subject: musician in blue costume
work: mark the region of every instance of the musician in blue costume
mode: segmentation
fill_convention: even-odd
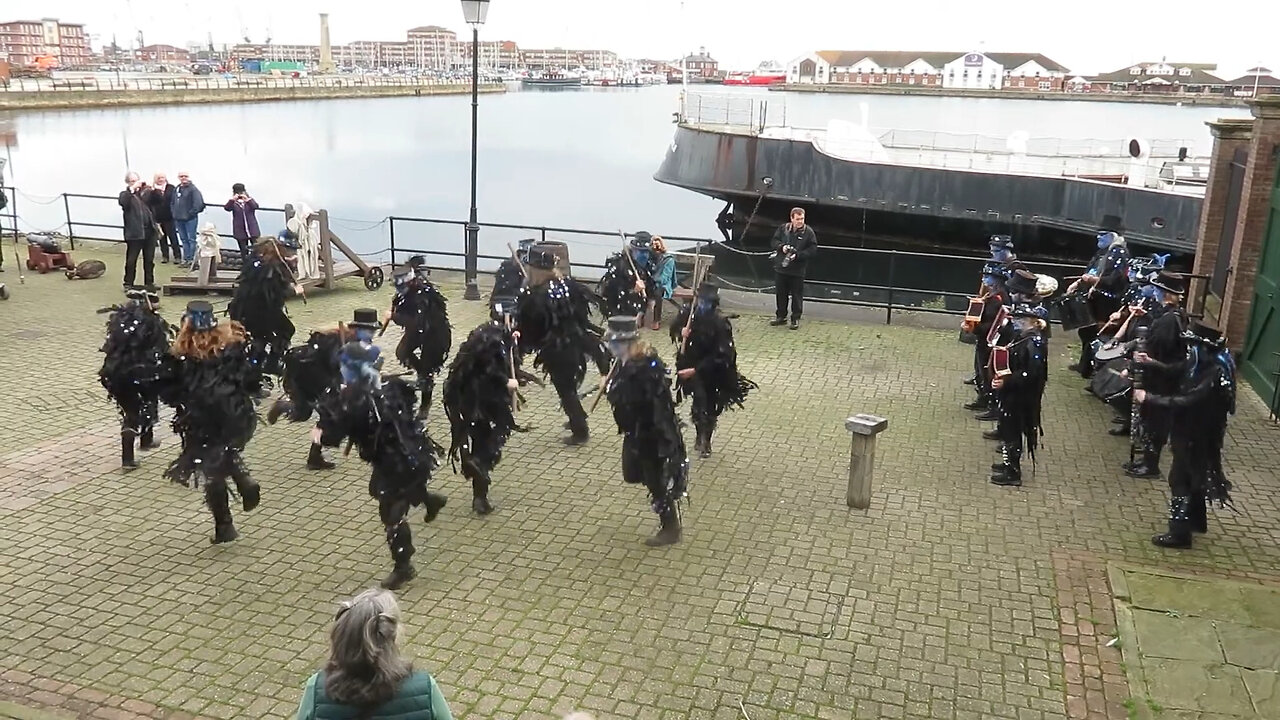
[[[1093,341],[1111,313],[1120,308],[1120,300],[1127,289],[1130,254],[1124,237],[1114,231],[1101,231],[1097,237],[1097,248],[1084,274],[1067,289],[1067,294],[1083,293],[1095,323],[1078,328],[1077,332],[1081,342],[1081,354],[1077,363],[1069,367],[1086,379],[1093,375]]]
[[[1172,432],[1171,443],[1173,459],[1169,477],[1170,506],[1167,532],[1152,537],[1153,544],[1163,547],[1183,549],[1191,547],[1194,533],[1207,533],[1207,505],[1230,506],[1231,483],[1226,478],[1221,463],[1228,415],[1235,413],[1236,375],[1235,364],[1220,332],[1215,328],[1193,321],[1182,337],[1188,342],[1188,351],[1181,368],[1179,384],[1172,393],[1160,394],[1147,390],[1135,391],[1135,399],[1146,409],[1159,408],[1172,414]]]
[[[383,322],[393,322],[403,329],[403,335],[394,352],[400,363],[415,372],[421,401],[418,412],[419,418],[426,418],[430,407],[436,374],[442,369],[451,347],[452,337],[445,297],[429,279],[429,272],[421,255],[410,258],[409,267],[398,270],[393,276],[395,291],[391,306]]]
[[[614,253],[606,260],[604,273],[600,281],[600,294],[603,300],[603,310],[606,316],[631,315],[641,316],[646,310],[648,298],[657,297],[654,260],[652,252],[652,235],[641,230],[633,235],[625,252]]]
[[[992,287],[987,277],[997,269],[1001,270],[1000,274],[1007,279],[1011,271],[1007,265],[1015,263],[1021,265],[1016,258],[1015,247],[1011,237],[1006,235],[992,235],[989,240],[990,261],[984,264],[980,277],[981,282],[979,296],[984,299],[990,292]],[[973,385],[979,397],[978,402],[983,403],[987,402],[980,382],[981,372],[978,355],[979,347],[975,347],[975,365],[973,375],[963,381],[967,385]],[[974,344],[979,346],[984,336],[977,335],[976,329],[966,324],[962,324],[963,331],[976,335],[978,342]],[[995,311],[990,304],[984,306],[984,316],[989,320],[994,319]],[[977,402],[966,405],[966,409],[984,409],[977,406]]]
[[[1042,334],[1048,320],[1048,311],[1043,306],[1019,303],[1012,306],[1010,312],[1013,337],[1007,345],[1008,359],[1008,375],[995,375],[993,385],[997,390],[1000,415],[997,430],[1000,436],[1002,461],[992,466],[994,472],[990,480],[993,484],[1005,486],[1022,486],[1021,458],[1025,448],[1034,462],[1035,449],[1043,435],[1041,420],[1042,399],[1048,372],[1048,346]]]
[[[360,458],[372,466],[368,492],[377,502],[394,568],[381,584],[387,589],[397,589],[417,575],[411,560],[416,551],[409,522],[409,513],[413,507],[425,506],[425,522],[432,522],[446,503],[446,498],[429,490],[428,486],[443,449],[432,441],[414,410],[416,398],[413,385],[400,378],[383,379],[381,375],[381,351],[372,341],[372,334],[379,328],[377,311],[371,308],[356,309],[350,326],[357,334],[357,339],[347,342],[339,353],[343,385],[340,392],[325,397],[320,414],[319,429],[323,444],[334,448],[346,438],[358,448]]]
[[[319,331],[313,331],[306,342],[291,348],[286,352],[283,361],[282,385],[285,395],[274,402],[266,417],[269,424],[275,424],[283,414],[292,423],[308,421],[317,410],[322,400],[327,394],[337,392],[342,384],[339,356],[342,347],[348,339],[349,332],[342,327]],[[305,466],[310,470],[328,470],[336,466],[324,456],[322,444],[313,436]]]
[[[147,451],[158,448],[159,444],[154,437],[154,426],[158,419],[158,399],[161,388],[171,378],[174,364],[168,352],[174,329],[158,313],[159,295],[139,289],[130,289],[126,293],[127,303],[109,308],[106,340],[101,349],[105,356],[99,375],[100,382],[117,406],[121,420],[121,467],[127,471],[138,467],[135,456],[135,440],[139,450]]]
[[[501,461],[503,447],[512,432],[523,430],[516,424],[515,415],[519,383],[535,379],[521,370],[510,319],[515,297],[494,297],[491,306],[491,320],[473,330],[457,351],[443,385],[443,403],[451,428],[450,460],[456,472],[460,462],[463,475],[471,482],[473,491],[473,511],[480,515],[490,514],[495,509],[489,499],[492,469]]]
[[[1180,305],[1187,290],[1187,283],[1182,275],[1163,270],[1149,280],[1157,307],[1149,313],[1140,307],[1133,309],[1136,314],[1149,316],[1149,332],[1144,356],[1134,355],[1134,361],[1142,365],[1144,388],[1149,394],[1168,395],[1176,391],[1182,376],[1182,362],[1186,355],[1186,342],[1183,336],[1189,320]],[[1155,478],[1160,476],[1159,464],[1162,450],[1169,436],[1171,415],[1164,406],[1157,405],[1140,408],[1139,419],[1141,423],[1140,454],[1132,463],[1124,463],[1125,475],[1137,478]]]
[[[1108,342],[1131,344],[1136,337],[1138,329],[1144,327],[1149,329],[1152,318],[1151,312],[1160,306],[1156,298],[1158,290],[1149,283],[1163,268],[1168,255],[1157,255],[1146,258],[1133,258],[1130,263],[1129,274],[1129,285],[1122,299],[1122,307],[1111,315],[1108,321],[1108,326],[1118,326],[1113,337],[1101,335],[1094,341],[1095,353]],[[1109,429],[1108,434],[1115,436],[1129,436],[1132,428],[1132,393],[1127,392],[1110,400],[1110,404],[1117,414],[1111,423],[1116,426]],[[1126,317],[1134,307],[1141,307],[1143,311],[1131,319]],[[1108,399],[1096,388],[1091,388],[1104,399]],[[1097,362],[1098,370],[1105,364]],[[1127,354],[1131,355],[1132,347]]]
[[[607,354],[601,342],[600,328],[591,322],[591,309],[599,298],[578,281],[558,271],[555,254],[544,248],[532,247],[529,252],[530,282],[521,293],[517,302],[515,336],[522,354],[535,353],[533,366],[549,375],[568,420],[570,435],[562,440],[567,445],[581,445],[589,440],[587,416],[578,393],[589,361],[594,361],[602,375],[609,371]]]
[[[670,338],[680,346],[676,357],[677,379],[676,404],[686,396],[692,396],[691,416],[696,429],[695,449],[703,459],[712,454],[711,442],[720,415],[732,407],[742,407],[749,391],[758,387],[754,382],[741,375],[737,366],[737,355],[731,322],[719,310],[720,299],[718,286],[711,282],[704,282],[697,288],[693,304],[684,306],[670,326]]]
[[[682,526],[677,504],[687,493],[689,465],[672,394],[667,368],[652,347],[639,340],[636,316],[610,317],[606,342],[616,364],[605,389],[619,434],[623,435],[622,472],[625,483],[643,485],[649,492],[652,508],[660,520],[660,530],[644,543],[652,548],[681,542]]]
[[[264,373],[277,376],[283,373],[283,358],[290,345],[295,329],[286,312],[285,301],[290,296],[303,294],[303,289],[296,282],[297,245],[293,235],[286,230],[278,238],[266,237],[257,241],[242,266],[228,310],[230,319],[242,325],[249,334],[252,360],[259,365]]]
[[[258,427],[254,399],[261,390],[262,376],[259,364],[253,361],[249,338],[242,324],[232,320],[220,325],[209,302],[193,301],[188,304],[179,332],[169,352],[177,360],[176,379],[162,392],[161,399],[175,408],[173,429],[182,439],[182,451],[166,470],[166,478],[191,488],[204,484],[205,501],[213,516],[215,527],[212,542],[216,544],[234,541],[238,536],[230,508],[227,478],[232,480],[246,512],[253,510],[260,502],[260,487],[250,474],[240,455]]]

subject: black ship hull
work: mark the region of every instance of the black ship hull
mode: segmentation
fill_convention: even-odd
[[[1171,252],[1181,257],[1193,254],[1202,201],[1200,197],[1066,177],[1026,176],[844,160],[820,153],[812,142],[767,138],[680,126],[654,179],[729,202],[719,221],[722,231],[732,228],[734,237],[747,246],[759,244],[795,205],[806,209],[807,218],[830,244],[875,247],[911,245],[984,251],[990,234],[1013,235],[1021,256],[1068,259],[1089,258],[1098,229],[1115,222],[1137,251]]]

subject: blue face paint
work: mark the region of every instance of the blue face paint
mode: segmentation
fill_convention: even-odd
[[[633,252],[633,258],[637,265],[643,265],[648,263],[650,256],[650,250],[643,248],[635,248]]]
[[[1150,286],[1154,292],[1153,299],[1160,303],[1164,303],[1167,295],[1166,291],[1154,286]]]
[[[1157,300],[1158,289],[1153,286],[1148,285],[1142,287],[1139,292],[1141,298],[1152,300]]]
[[[374,335],[373,330],[362,328],[355,328],[355,337],[362,342],[372,342]]]
[[[713,304],[708,300],[699,298],[695,304],[695,312],[698,314],[705,314],[711,311]]]
[[[1114,237],[1113,233],[1100,233],[1097,237],[1097,245],[1098,249],[1105,249],[1110,245]]]
[[[996,285],[996,278],[993,276],[987,275],[982,277],[982,283],[984,286],[994,288]]]
[[[607,341],[608,350],[614,358],[621,359],[626,353],[631,343],[627,340],[615,339]]]
[[[1011,255],[1010,251],[1004,247],[992,250],[992,258],[998,262],[1004,263],[1010,259]]]

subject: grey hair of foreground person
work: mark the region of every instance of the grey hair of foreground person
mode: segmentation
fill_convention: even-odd
[[[376,707],[394,698],[403,680],[413,673],[412,663],[401,656],[397,643],[400,625],[400,609],[394,594],[387,590],[374,588],[363,592],[344,604],[337,613],[331,632],[331,653],[324,672],[325,692],[333,701],[350,706]]]

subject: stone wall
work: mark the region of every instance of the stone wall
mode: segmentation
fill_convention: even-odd
[[[1178,95],[1114,93],[1086,93],[1005,89],[955,88],[915,85],[900,85],[789,83],[769,86],[769,90],[810,93],[910,95],[1035,100],[1183,105],[1197,105],[1217,107],[1243,107],[1248,103],[1246,99],[1215,95],[1182,94]]]
[[[0,92],[0,110],[33,110],[213,103],[232,103],[351,98],[417,96],[466,94],[470,92],[470,84],[442,85],[388,85],[313,87],[262,87],[143,90],[68,90],[29,92],[21,91]],[[505,85],[487,83],[479,88],[482,93],[505,92]]]

